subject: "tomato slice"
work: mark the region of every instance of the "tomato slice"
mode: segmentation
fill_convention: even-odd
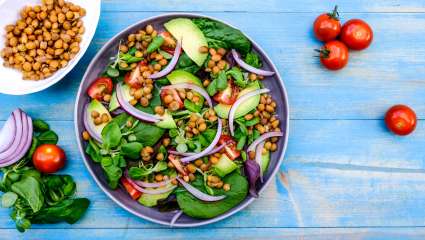
[[[166,43],[174,41],[174,40],[170,33],[166,31],[162,32],[159,35],[163,37],[165,41],[164,40],[165,44],[164,44],[160,47],[161,49],[162,50],[172,55],[174,55],[175,48],[172,47],[167,45]]]
[[[121,177],[120,182],[121,180],[121,183],[132,198],[132,199],[137,200],[142,194],[142,193],[135,189],[132,185],[125,177]]]
[[[237,100],[237,96],[239,92],[239,89],[235,86],[233,85],[232,81],[229,81],[228,83],[228,87],[222,91],[221,91],[214,95],[213,99],[217,102],[224,104],[231,105]]]
[[[226,143],[226,146],[224,148],[227,156],[232,160],[234,160],[239,157],[241,153],[240,151],[236,149],[236,142],[231,136],[222,134],[220,137],[219,142],[220,146],[221,145]]]
[[[111,94],[113,90],[113,83],[111,79],[112,78],[104,77],[99,77],[91,84],[87,91],[88,94],[91,98],[99,100],[103,100],[102,99],[105,94]]]
[[[142,86],[139,81],[139,79],[141,75],[140,70],[140,66],[146,66],[147,64],[146,60],[142,60],[135,69],[125,75],[124,82],[128,85],[133,88],[141,88]]]
[[[184,169],[182,164],[179,159],[177,159],[174,155],[170,154],[169,154],[168,158],[169,160],[175,167],[178,172],[185,176],[188,175],[187,173]]]
[[[160,94],[161,99],[165,99],[163,98],[167,95],[172,95],[174,100],[176,100],[177,101],[179,105],[179,109],[183,108],[184,106],[184,104],[179,95],[177,91],[178,90],[172,89],[165,89],[167,90],[162,90]]]

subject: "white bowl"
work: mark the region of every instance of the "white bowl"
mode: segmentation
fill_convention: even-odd
[[[80,50],[77,55],[73,58],[65,68],[62,68],[56,72],[50,77],[39,81],[25,80],[22,79],[22,73],[14,69],[3,66],[4,61],[0,56],[0,93],[15,95],[22,95],[37,92],[46,89],[64,78],[67,73],[71,71],[82,57],[87,49],[95,33],[100,16],[101,0],[66,0],[76,4],[86,9],[86,16],[82,18],[85,28],[85,32],[82,37],[82,41],[80,45]],[[19,17],[19,12],[24,6],[41,4],[41,0],[0,0],[0,49],[3,49],[5,45],[5,26],[9,24],[14,24]]]

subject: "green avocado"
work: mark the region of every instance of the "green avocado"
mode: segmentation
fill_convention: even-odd
[[[256,96],[251,97],[248,99],[238,107],[235,113],[235,119],[240,117],[243,116],[251,111],[256,108],[260,101],[260,95],[256,95]],[[214,109],[219,117],[222,118],[227,119],[229,113],[232,106],[231,105],[221,104],[222,103],[215,105]],[[258,81],[256,81],[244,89],[238,94],[238,98],[250,92],[260,89],[260,86]]]
[[[115,110],[121,106],[119,105],[116,93],[116,92],[114,89],[112,96],[111,95],[111,100],[109,104],[109,111],[111,112]]]
[[[167,75],[167,79],[169,80],[171,84],[186,83],[190,83],[203,87],[201,80],[193,74],[183,70],[174,70],[174,71]]]
[[[226,154],[222,154],[217,164],[215,164],[213,168],[214,168],[215,173],[221,177],[223,177],[237,169],[238,166],[231,160],[229,158]]]
[[[171,189],[171,191],[159,194],[145,194],[147,193],[142,194],[140,198],[139,197],[138,202],[144,206],[149,207],[153,207],[157,205],[158,200],[161,200],[166,198],[173,192]]]
[[[110,120],[111,118],[110,114],[109,112],[102,103],[95,99],[93,99],[89,104],[87,110],[87,115],[89,116],[85,116],[89,119],[88,124],[92,125],[92,129],[99,134],[100,137],[103,129],[107,124],[108,123],[103,123],[99,125],[95,125],[93,122],[93,118],[91,117],[91,113],[94,111],[98,112],[101,116],[103,114],[107,114]]]
[[[184,51],[198,66],[202,66],[206,59],[208,54],[206,53],[202,53],[198,50],[203,46],[208,46],[207,40],[202,32],[190,19],[186,18],[175,18],[165,23],[164,26],[168,32],[170,32],[173,37],[179,41],[182,40],[182,47]]]
[[[265,152],[267,153],[262,154],[261,159],[261,167],[263,175],[267,170],[270,162],[270,151]]]
[[[165,115],[162,115],[163,118],[164,119],[159,122],[158,121],[155,125],[158,127],[166,129],[170,129],[177,128],[176,124],[171,114],[170,114],[167,109],[164,114]]]

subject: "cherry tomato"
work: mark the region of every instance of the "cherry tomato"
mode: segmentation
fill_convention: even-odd
[[[172,89],[164,89],[166,90],[162,90],[160,94],[161,99],[163,100],[166,95],[171,95],[173,96],[173,100],[178,102],[177,103],[179,104],[179,109],[183,108],[184,106],[184,104],[179,95],[177,91],[178,90]]]
[[[415,113],[410,107],[403,105],[395,105],[388,110],[385,116],[385,122],[388,128],[394,133],[398,135],[407,135],[414,131],[416,127],[417,122],[417,118]]]
[[[91,84],[87,91],[88,95],[93,99],[102,100],[103,96],[106,94],[111,94],[113,90],[113,83],[111,79],[112,78],[104,77],[99,77]]]
[[[141,192],[140,192],[136,189],[133,186],[125,177],[121,177],[120,182],[121,180],[121,183],[132,198],[132,199],[136,200],[139,199],[142,194]]]
[[[138,89],[142,87],[142,85],[139,81],[141,75],[140,71],[140,67],[143,66],[147,66],[147,62],[146,60],[142,60],[135,69],[130,72],[127,73],[124,78],[124,82],[131,87],[134,88]]]
[[[321,62],[327,69],[332,70],[337,70],[341,69],[346,66],[349,56],[348,49],[345,45],[345,44],[339,41],[335,40],[328,42],[323,46],[321,50],[316,50],[320,52],[320,58]]]
[[[59,147],[53,144],[43,144],[38,146],[35,151],[32,157],[33,163],[36,169],[43,173],[52,173],[56,172],[63,167],[65,166],[66,156],[63,150]]]
[[[232,160],[234,160],[240,156],[241,152],[238,150],[236,148],[237,143],[236,142],[231,136],[222,134],[220,137],[219,142],[220,146],[221,145],[226,143],[226,146],[224,148],[227,156]]]
[[[229,81],[228,83],[228,87],[222,91],[221,91],[214,95],[213,99],[217,102],[229,105],[231,105],[237,100],[237,96],[239,92],[239,89],[235,86],[233,85],[232,81]]]
[[[160,48],[164,51],[174,56],[175,46],[171,46],[172,44],[170,43],[175,43],[175,41],[171,34],[169,32],[165,31],[158,34],[164,38],[164,43]]]
[[[318,16],[315,21],[313,25],[313,30],[315,35],[318,40],[325,42],[336,39],[339,34],[341,30],[341,24],[339,20],[339,15],[337,11],[337,7],[336,5],[332,13],[324,13]]]
[[[341,41],[345,43],[348,47],[354,50],[362,50],[368,47],[371,43],[373,39],[373,32],[371,28],[365,21],[358,19],[353,19],[348,21],[344,24],[342,28],[340,37]]]

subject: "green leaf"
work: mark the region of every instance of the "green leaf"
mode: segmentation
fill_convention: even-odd
[[[56,223],[64,221],[70,224],[76,223],[85,213],[90,203],[90,201],[86,198],[77,198],[75,199],[68,199],[61,202],[54,206],[48,207],[43,209],[36,215],[32,219],[33,223],[41,224],[50,223]]]
[[[236,67],[234,67],[232,68],[226,72],[227,75],[231,75],[234,80],[234,83],[238,86],[242,88],[245,88],[247,85],[247,81],[245,80],[243,75],[240,69]]]
[[[50,130],[45,132],[44,132],[40,134],[37,138],[39,142],[39,144],[52,144],[56,145],[58,141],[58,135],[54,132]]]
[[[140,157],[140,153],[143,147],[144,146],[140,143],[138,142],[130,142],[132,143],[127,143],[122,145],[121,148],[121,153],[122,155],[131,159],[139,159]]]
[[[16,193],[12,192],[7,192],[1,196],[1,204],[3,208],[8,208],[13,206],[18,198],[18,195]]]
[[[260,122],[260,118],[258,117],[256,117],[250,120],[245,121],[244,125],[247,127],[253,126]]]
[[[20,181],[16,182],[11,186],[11,190],[17,194],[21,197],[26,201],[33,211],[34,213],[38,212],[43,206],[44,200],[43,192],[42,194],[40,183],[37,179],[31,176],[23,176]]]
[[[32,121],[34,122],[33,123],[34,131],[39,132],[44,132],[50,130],[50,128],[48,124],[44,121],[40,119],[36,119]]]
[[[262,67],[262,63],[259,55],[252,51],[248,53],[247,54],[244,60],[246,63],[256,68],[260,68]]]
[[[100,153],[100,149],[95,142],[91,139],[90,138],[89,143],[86,148],[86,152],[94,162],[98,162],[99,163],[101,161],[102,157]]]
[[[145,146],[153,146],[161,138],[165,131],[165,130],[156,126],[142,122],[141,122],[133,129],[134,133],[132,133],[136,136],[137,142],[139,142]]]
[[[184,100],[184,105],[186,109],[192,112],[194,112],[198,113],[202,110],[202,106],[200,105],[198,105],[187,99]]]
[[[206,89],[209,95],[211,96],[215,95],[218,91],[217,86],[217,81],[215,78],[207,87],[207,89]]]
[[[119,164],[114,164],[114,162],[112,158],[110,157],[103,157],[101,161],[101,165],[107,178],[108,184],[109,185],[111,189],[116,189],[118,186],[119,180],[122,176],[123,173],[121,169],[118,165]]]
[[[101,134],[102,136],[103,146],[107,149],[113,148],[118,146],[120,144],[122,136],[119,125],[115,122],[112,121],[106,125],[103,129]]]
[[[239,140],[237,144],[237,150],[242,150],[246,142],[247,138],[247,136],[245,135],[243,136],[242,136]]]
[[[120,75],[119,70],[118,70],[115,68],[111,66],[108,66],[106,72],[106,74],[110,77],[114,78],[119,76]]]
[[[159,172],[167,169],[168,167],[166,162],[164,161],[158,161],[154,167],[150,168],[146,168],[142,167],[140,168],[136,167],[132,167],[130,168],[128,173],[129,173],[130,178],[137,180],[138,180],[155,172]]]
[[[225,71],[220,71],[216,79],[217,80],[216,85],[217,90],[222,90],[226,89],[228,84],[226,75]]]
[[[137,51],[137,48],[136,47],[132,47],[132,49],[131,47],[127,53],[134,56]]]
[[[176,148],[177,151],[183,153],[187,152],[188,148],[186,144],[182,143],[180,144],[178,144]]]
[[[161,47],[161,46],[164,42],[164,38],[161,36],[157,36],[153,38],[152,42],[148,45],[147,49],[147,53],[151,53],[155,51],[156,50]]]

